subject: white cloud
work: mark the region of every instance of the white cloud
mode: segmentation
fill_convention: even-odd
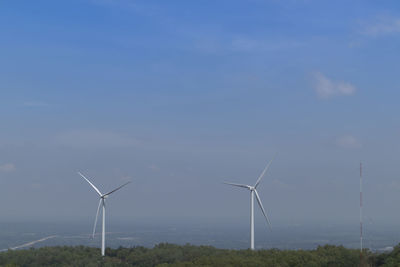
[[[0,172],[12,172],[16,170],[16,168],[14,164],[10,163],[5,163],[7,164],[0,165]]]
[[[351,84],[347,82],[339,81],[334,81],[326,77],[326,76],[319,72],[315,72],[313,76],[314,76],[314,89],[318,96],[322,98],[329,98],[334,96],[345,95],[352,95],[356,92],[356,87]]]
[[[383,35],[391,34],[400,33],[400,18],[389,17],[385,16],[380,16],[376,21],[365,26],[362,32],[365,35],[376,37],[376,36]]]
[[[72,147],[87,148],[105,148],[126,147],[130,147],[138,145],[139,143],[136,139],[121,135],[113,132],[101,131],[79,130],[75,130],[64,133],[57,136],[55,142],[60,145]]]
[[[353,148],[351,149],[357,148],[361,148],[362,146],[361,142],[358,139],[351,135],[344,135],[346,136],[342,136],[336,139],[336,145],[342,148]]]

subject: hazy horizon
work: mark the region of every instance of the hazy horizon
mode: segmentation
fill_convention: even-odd
[[[107,246],[113,248],[121,246],[128,247],[142,246],[147,247],[153,247],[160,243],[171,243],[181,245],[189,244],[196,245],[210,245],[218,248],[233,249],[247,249],[249,245],[249,238],[248,225],[235,226],[235,224],[213,225],[199,224],[195,225],[173,224],[167,224],[158,222],[146,223],[136,223],[130,224],[125,222],[119,223],[107,222]],[[92,238],[92,225],[85,223],[28,223],[0,223],[0,251],[10,248],[22,249],[25,245],[37,247],[48,246],[75,246],[80,245],[96,247],[100,247],[100,231],[96,232],[95,238]],[[256,227],[256,249],[304,249],[309,250],[325,245],[342,245],[348,248],[359,248],[358,225],[337,226],[327,225],[310,225],[291,226],[277,225],[271,231],[262,227]],[[382,227],[371,224],[364,229],[364,247],[373,251],[377,251],[397,245],[400,235],[396,227]]]

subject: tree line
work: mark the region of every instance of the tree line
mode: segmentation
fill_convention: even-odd
[[[342,246],[334,246],[330,245],[320,246],[313,250],[282,250],[274,249],[253,251],[249,250],[235,250],[219,249],[209,246],[177,245],[165,243],[160,243],[153,248],[137,247],[127,248],[121,247],[114,249],[106,248],[106,257],[101,257],[98,248],[79,246],[72,247],[68,246],[33,248],[26,250],[11,250],[0,253],[0,266],[14,267],[19,266],[83,266],[87,267],[96,266],[121,266],[164,267],[223,266],[256,267],[260,266],[283,267],[305,266],[309,267],[364,266],[400,266],[400,243],[391,253],[374,253],[365,249],[361,255],[359,250],[346,248]]]

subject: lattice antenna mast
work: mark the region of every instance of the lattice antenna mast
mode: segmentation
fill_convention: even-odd
[[[362,252],[363,246],[363,228],[362,211],[363,202],[362,191],[362,164],[360,161],[360,252]]]

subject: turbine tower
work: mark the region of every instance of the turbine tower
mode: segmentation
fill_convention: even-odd
[[[256,189],[260,182],[262,178],[265,174],[269,168],[272,162],[275,157],[267,164],[267,165],[257,180],[254,186],[233,183],[223,182],[226,184],[238,187],[246,188],[246,189],[250,190],[250,199],[251,207],[250,205],[251,210],[250,221],[250,246],[251,250],[254,250],[254,195],[255,195],[259,206],[264,216],[265,217],[269,227],[271,228],[271,225],[268,217],[265,211],[258,193]]]
[[[100,198],[96,215],[93,231],[93,239],[95,234],[98,216],[99,215],[100,207],[102,207],[102,243],[101,252],[102,256],[105,256],[105,200],[109,195],[125,186],[126,185],[130,183],[130,181],[105,194],[102,194],[97,187],[88,180],[84,175],[79,172],[77,173],[88,182],[91,186],[98,194]]]

